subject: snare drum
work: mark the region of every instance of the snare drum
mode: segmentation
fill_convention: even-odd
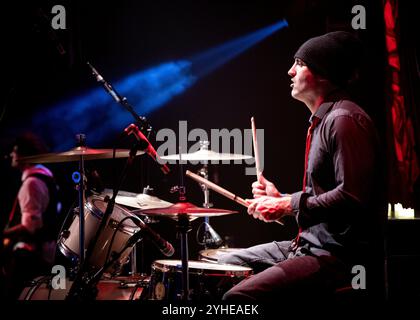
[[[98,294],[97,292],[96,300],[135,300],[144,299],[147,290],[144,288],[148,287],[149,278],[140,279],[135,277],[117,277],[105,280],[100,280],[97,286]],[[66,279],[66,284],[64,289],[53,289],[51,285],[51,276],[47,277],[40,277],[33,280],[31,284],[23,290],[18,300],[65,300],[68,293],[73,283],[73,282]]]
[[[201,250],[199,253],[199,260],[211,263],[218,263],[218,259],[225,254],[237,252],[238,251],[243,249],[239,248],[220,248],[218,249],[211,249]]]
[[[120,224],[125,217],[133,216],[129,211],[115,204],[111,215],[108,222],[99,236],[88,263],[92,267],[97,269],[103,266],[111,244],[111,249],[108,259],[112,256],[113,252],[119,252],[124,247],[131,236],[140,229],[129,218]],[[85,251],[93,240],[100,225],[102,218],[107,206],[107,202],[100,198],[92,197],[86,202],[84,211],[85,221]],[[75,214],[70,228],[62,233],[59,240],[58,246],[62,254],[73,261],[77,261],[79,257],[79,215]],[[117,274],[123,265],[128,262],[128,257],[132,249],[132,247],[125,250],[116,263],[115,263],[105,271],[113,274]]]
[[[221,300],[223,294],[239,282],[252,274],[252,269],[247,267],[209,263],[201,261],[188,261],[190,298],[195,301],[212,300]],[[181,260],[156,260],[152,265],[151,272],[149,297],[153,300],[180,300],[182,297],[182,264]]]

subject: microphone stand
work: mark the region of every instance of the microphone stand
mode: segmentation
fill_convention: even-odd
[[[113,211],[116,197],[124,179],[125,178],[128,166],[131,165],[133,159],[137,151],[138,143],[131,149],[130,154],[122,173],[119,181],[113,191],[113,195],[111,199],[109,199],[107,207],[103,216],[99,227],[95,235],[86,252],[83,262],[80,266],[74,282],[66,297],[66,300],[82,300],[86,298],[91,298],[96,297],[96,293],[94,293],[93,285],[92,281],[89,281],[88,273],[89,273],[87,260],[89,261],[98,239],[109,219]],[[132,115],[141,128],[146,128],[149,132],[152,128],[145,117],[141,117],[135,112],[133,108],[128,102],[126,98],[121,96],[113,88],[98,72],[88,61],[87,64],[90,68],[97,81],[101,83],[106,91]],[[84,209],[80,209],[82,215]],[[83,241],[83,234],[80,239]],[[82,221],[84,217],[80,219]],[[82,253],[81,256],[83,258]]]
[[[85,231],[84,233],[85,228],[84,223],[85,225],[84,214],[85,199],[85,195],[84,188],[85,190],[84,180],[85,176],[84,165],[84,158],[82,153],[79,160],[79,168],[80,180],[78,184],[79,206],[79,269],[84,264],[85,256]],[[86,136],[83,134],[79,134],[75,137],[77,137],[79,146],[84,148],[86,145]]]
[[[84,263],[80,264],[80,268],[78,272],[71,288],[66,296],[66,300],[77,300],[82,301],[86,299],[91,299],[97,296],[95,292],[94,294],[93,282],[89,280],[89,272],[92,270],[88,270],[89,265],[89,261],[100,235],[104,229],[113,211],[116,197],[124,179],[125,179],[128,167],[132,164],[134,158],[137,152],[138,144],[136,143],[132,148],[119,180],[116,186],[113,190],[113,195],[108,201],[107,207],[101,221],[98,229],[86,252]]]
[[[105,263],[92,277],[87,276],[85,279],[85,284],[92,289],[90,290],[97,292],[93,288],[96,288],[97,283],[99,282],[105,270],[111,266],[118,260],[125,250],[133,246],[143,239],[142,238],[141,235],[142,231],[141,229],[138,231],[132,236],[130,238],[126,243],[124,247],[117,253],[112,254],[110,259],[107,261]]]
[[[181,238],[181,254],[182,276],[182,300],[186,301],[190,300],[189,291],[189,266],[188,262],[189,258],[188,247],[188,233],[191,229],[190,223],[189,216],[181,213],[178,217],[178,221],[177,228]],[[181,149],[179,153],[180,157],[179,165],[180,167],[180,185],[178,189],[179,195],[179,202],[186,202],[186,189],[184,183],[183,168],[181,156]]]
[[[134,110],[134,109],[128,101],[126,97],[122,97],[99,73],[88,61],[87,64],[91,70],[97,81],[101,83],[104,88],[114,99],[118,103],[130,113],[133,117],[135,121],[141,129],[145,129],[147,132],[147,139],[149,139],[152,128],[145,116],[139,116]],[[136,263],[137,255],[137,248],[135,245],[131,254],[131,269],[132,275],[137,274],[137,261]],[[144,246],[142,245],[143,250],[144,252]],[[148,174],[148,171],[145,172]]]
[[[101,83],[104,88],[114,99],[118,103],[130,113],[134,117],[135,122],[139,124],[139,127],[147,129],[148,131],[152,129],[151,125],[147,121],[146,117],[138,115],[134,110],[134,109],[128,101],[126,97],[122,97],[97,71],[88,61],[87,64],[90,68],[92,70],[92,74],[95,76],[97,81]]]

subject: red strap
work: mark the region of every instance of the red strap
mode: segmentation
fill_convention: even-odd
[[[305,157],[304,168],[303,187],[302,191],[305,192],[306,188],[307,174],[307,170],[308,160],[311,143],[313,131],[320,121],[320,118],[314,117],[313,116],[313,120],[309,128],[308,129],[306,142]]]
[[[306,144],[305,153],[304,172],[303,183],[302,191],[305,192],[306,188],[307,178],[307,169],[309,153],[311,144],[312,136],[313,132],[315,128],[319,123],[321,119],[317,117],[313,117],[312,123],[308,129],[307,134]],[[298,234],[295,240],[296,246],[298,245],[300,237],[301,231],[302,233],[302,229],[303,228],[299,227]]]

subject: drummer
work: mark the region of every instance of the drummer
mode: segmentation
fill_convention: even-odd
[[[263,244],[220,257],[219,262],[253,267],[257,274],[241,282],[225,294],[225,300],[275,300],[281,302],[290,299],[304,304],[318,298],[332,297],[336,293],[361,288],[358,293],[372,292],[379,288],[371,280],[381,273],[381,252],[383,245],[379,231],[380,221],[375,221],[375,215],[380,212],[374,182],[378,177],[374,175],[378,167],[376,131],[370,118],[344,91],[356,68],[361,50],[361,43],[350,33],[341,31],[328,33],[308,40],[296,51],[294,63],[288,73],[291,78],[291,96],[305,104],[311,113],[306,149],[303,190],[290,195],[280,193],[273,183],[260,174],[252,186],[254,199],[249,201],[248,213],[255,218],[268,222],[273,222],[286,215],[295,216],[299,229],[298,234],[294,240]],[[354,288],[351,281],[354,276],[351,269],[356,265],[364,267],[366,283],[360,283],[360,287]],[[378,240],[374,247],[373,238]],[[379,258],[374,261],[370,258]]]
[[[55,242],[57,229],[56,221],[60,208],[57,196],[57,189],[52,172],[46,166],[20,162],[19,158],[48,152],[47,147],[40,137],[32,133],[28,132],[18,137],[14,143],[12,151],[10,155],[12,168],[20,170],[22,174],[22,182],[12,209],[9,215],[8,222],[2,234],[3,253],[2,253],[4,265],[2,265],[1,273],[6,289],[9,295],[5,298],[17,298],[24,285],[25,281],[32,279],[36,276],[51,272],[55,251]]]

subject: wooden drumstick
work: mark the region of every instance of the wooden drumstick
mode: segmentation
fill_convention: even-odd
[[[255,158],[256,171],[257,177],[261,174],[262,171],[261,170],[260,162],[258,145],[257,136],[257,131],[256,129],[254,117],[251,117],[252,135],[253,139],[253,143]]]
[[[246,201],[242,198],[232,193],[210,181],[198,175],[191,172],[192,171],[186,170],[186,175],[200,183],[204,184],[205,186],[214,191],[238,203],[246,207],[248,207],[248,205]]]
[[[197,181],[198,182],[203,184],[208,188],[232,200],[248,208],[248,203],[242,198],[225,189],[210,181],[198,175],[191,172],[191,171],[187,170],[186,173],[187,176]],[[282,225],[284,224],[278,220],[273,221],[277,223],[278,223]]]

